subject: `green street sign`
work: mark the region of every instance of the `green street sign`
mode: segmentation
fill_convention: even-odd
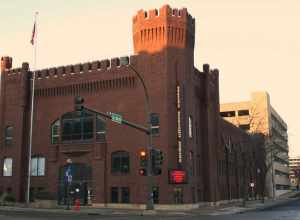
[[[122,116],[118,114],[115,113],[111,113],[111,120],[117,123],[122,124]]]

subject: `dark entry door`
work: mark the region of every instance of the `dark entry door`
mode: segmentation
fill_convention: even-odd
[[[85,164],[78,163],[74,163],[70,165],[67,165],[71,167],[69,168],[66,166],[61,167],[59,173],[58,196],[58,204],[62,205],[66,205],[67,203],[67,199],[69,198],[71,202],[72,205],[76,199],[80,199],[81,206],[82,205],[86,205],[88,202],[88,188],[91,188],[92,178],[91,180],[92,174],[92,170],[90,166]],[[66,173],[67,169],[69,169],[68,173],[72,175],[72,181],[68,181],[68,178],[66,178]]]

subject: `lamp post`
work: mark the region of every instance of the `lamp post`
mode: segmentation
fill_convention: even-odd
[[[128,67],[133,71],[140,81],[143,87],[145,98],[146,103],[145,104],[145,108],[148,128],[149,130],[147,148],[147,154],[149,155],[147,158],[147,168],[146,166],[147,171],[147,175],[148,181],[147,180],[148,186],[148,196],[146,205],[146,209],[149,210],[154,210],[153,195],[152,185],[153,187],[152,180],[151,163],[151,159],[152,141],[151,118],[150,102],[149,98],[149,94],[143,78],[139,72],[130,64],[129,59],[128,57],[121,57],[120,60],[120,64]]]

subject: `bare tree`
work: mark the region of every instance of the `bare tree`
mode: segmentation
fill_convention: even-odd
[[[265,134],[260,133],[256,132],[258,133],[252,133],[250,134],[252,139],[256,146],[256,152],[257,150],[256,156],[257,174],[259,177],[260,184],[261,186],[261,190],[260,195],[261,193],[262,202],[264,202],[264,199],[267,194],[266,195],[267,183],[267,178],[271,176],[272,186],[272,193],[273,197],[275,195],[273,166],[275,158],[279,156],[283,151],[284,150],[282,146],[280,145],[282,144],[280,140],[276,138],[271,138],[268,136],[263,135]]]
[[[256,106],[252,106],[249,110],[248,122],[251,128],[247,131],[251,138],[251,144],[255,146],[256,156],[255,161],[257,169],[256,173],[260,183],[260,194],[263,202],[266,195],[267,195],[266,191],[267,187],[267,181],[272,181],[272,196],[274,197],[275,193],[274,184],[274,171],[273,167],[274,161],[281,153],[286,150],[281,146],[285,143],[274,135],[270,135],[270,129],[271,123],[267,120],[269,120],[265,112],[261,112]],[[237,120],[237,126],[240,126],[241,121]],[[270,180],[267,179],[270,178]]]

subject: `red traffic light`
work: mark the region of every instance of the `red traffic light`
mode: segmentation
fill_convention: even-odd
[[[144,176],[148,175],[147,174],[146,169],[139,169],[139,175]]]

